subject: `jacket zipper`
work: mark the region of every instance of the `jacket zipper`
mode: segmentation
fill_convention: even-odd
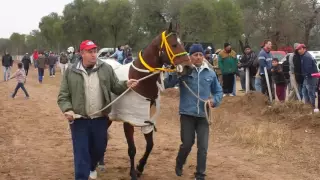
[[[198,86],[197,84],[198,90],[198,97],[200,97],[199,94],[199,88],[200,90],[199,85],[199,81],[200,77],[199,79],[200,72],[200,68],[198,71]],[[198,116],[200,114],[199,105],[200,101],[199,103],[199,98],[197,98],[197,108]]]

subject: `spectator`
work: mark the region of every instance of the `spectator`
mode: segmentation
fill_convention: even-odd
[[[124,60],[123,64],[127,64],[132,62],[133,60],[132,54],[130,53],[126,56],[128,57]]]
[[[66,54],[65,53],[61,53],[60,58],[60,65],[61,75],[62,77],[64,73],[68,67],[68,58]]]
[[[38,77],[39,83],[42,83],[43,81],[44,74],[44,70],[46,66],[47,62],[47,59],[42,51],[41,53],[40,51],[38,59]]]
[[[55,77],[55,67],[58,61],[58,58],[53,54],[55,53],[51,52],[48,58],[49,72],[49,76],[51,77]]]
[[[303,86],[302,90],[303,96],[304,99],[306,104],[311,104],[314,109],[315,109],[315,94],[317,82],[317,80],[316,78],[311,76],[313,73],[317,73],[318,71],[315,59],[312,56],[307,50],[306,46],[304,44],[300,44],[296,47],[296,51],[297,49],[301,59],[301,73],[304,79],[303,82]]]
[[[284,74],[280,65],[279,64],[279,60],[277,58],[273,58],[272,63],[272,67],[271,71],[273,80],[276,86],[276,94],[280,102],[284,102],[285,101],[286,93],[286,83]]]
[[[31,60],[29,55],[28,54],[27,52],[24,57],[23,57],[21,61],[23,64],[26,76],[28,76],[29,66],[30,64],[31,66]]]
[[[121,64],[123,64],[124,56],[123,47],[122,46],[118,46],[117,50],[115,50],[117,51],[113,53],[110,57],[111,58],[115,58],[116,57],[118,62]]]
[[[257,63],[258,59],[256,53],[252,51],[250,46],[248,45],[244,47],[244,53],[241,59],[240,58],[240,63],[239,67],[242,67],[249,70],[249,80],[250,90],[255,90],[255,76],[257,72],[257,67],[254,65]]]
[[[10,76],[11,69],[13,64],[13,60],[11,55],[7,52],[6,52],[4,56],[2,58],[2,62],[4,77],[4,81],[8,81]]]
[[[220,52],[218,58],[219,58],[218,62],[219,64],[219,68],[221,69],[223,80],[223,88],[224,96],[234,96],[232,95],[235,82],[235,74],[237,73],[238,67],[237,67],[238,62],[236,52],[232,50],[231,45],[230,43],[225,43],[224,45],[224,49]]]
[[[264,44],[258,56],[259,62],[259,71],[261,78],[262,93],[267,95],[268,97],[268,89],[267,82],[266,78],[268,78],[272,96],[274,100],[274,98],[272,80],[271,70],[272,66],[272,54],[270,53],[272,46],[272,44],[270,40],[266,40],[265,39]],[[267,77],[264,70],[265,66],[267,70],[268,75]]]
[[[35,69],[39,68],[38,67],[38,62],[39,54],[37,50],[35,49],[32,56],[33,56],[33,61]]]

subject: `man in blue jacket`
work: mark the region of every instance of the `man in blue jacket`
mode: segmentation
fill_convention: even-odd
[[[262,93],[268,95],[268,88],[266,78],[270,79],[269,80],[272,96],[273,97],[274,97],[273,90],[272,80],[271,76],[272,60],[272,54],[270,53],[272,46],[272,44],[270,40],[265,40],[264,43],[264,45],[260,52],[258,56],[259,64],[259,70],[261,78]],[[268,76],[266,76],[264,69],[266,67],[268,74]]]
[[[304,99],[306,104],[311,104],[315,109],[315,94],[317,82],[317,78],[312,77],[311,74],[315,73],[319,72],[318,71],[315,59],[312,56],[308,51],[307,53],[306,46],[303,44],[299,44],[296,48],[301,58],[301,73],[304,78],[303,82],[303,86],[302,90],[303,96]]]
[[[221,102],[223,94],[221,86],[218,81],[215,72],[209,68],[207,64],[203,62],[204,58],[202,44],[193,44],[190,48],[189,52],[191,60],[195,67],[190,75],[179,77],[175,74],[169,74],[164,83],[166,88],[174,87],[177,84],[179,84],[180,92],[180,103],[179,108],[181,128],[180,134],[182,143],[180,147],[176,161],[176,167],[175,169],[177,176],[182,176],[182,170],[188,156],[195,141],[195,134],[197,134],[197,146],[198,150],[197,157],[197,166],[195,176],[196,180],[205,180],[206,163],[208,146],[209,132],[209,124],[205,114],[204,102],[195,97],[184,84],[184,82],[189,86],[194,93],[198,95],[201,99],[206,100],[211,107],[217,107]]]

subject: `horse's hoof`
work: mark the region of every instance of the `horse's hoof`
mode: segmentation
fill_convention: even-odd
[[[141,176],[143,172],[143,168],[139,168],[141,167],[138,165],[137,164],[136,170],[137,176],[140,177],[141,177]]]
[[[141,173],[138,169],[137,171],[136,169],[137,177],[141,177],[142,173],[142,171]]]

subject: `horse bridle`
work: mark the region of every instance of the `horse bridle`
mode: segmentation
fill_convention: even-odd
[[[172,66],[176,67],[176,69],[166,68],[154,68],[147,64],[145,60],[143,59],[142,55],[142,51],[139,52],[139,59],[140,61],[147,70],[143,71],[144,72],[153,72],[158,71],[171,72],[178,71],[176,72],[181,72],[183,71],[183,67],[180,65],[176,65],[174,64],[174,60],[175,58],[187,55],[187,52],[183,52],[176,54],[175,55],[171,48],[169,42],[168,44],[167,38],[171,36],[171,35],[175,35],[177,34],[172,32],[166,35],[166,31],[164,31],[161,36],[162,38],[162,40],[159,52],[159,56],[164,53],[164,52],[165,51],[169,59]],[[135,67],[132,63],[132,65],[135,69],[139,69],[136,67]],[[164,50],[163,52],[163,48]]]

